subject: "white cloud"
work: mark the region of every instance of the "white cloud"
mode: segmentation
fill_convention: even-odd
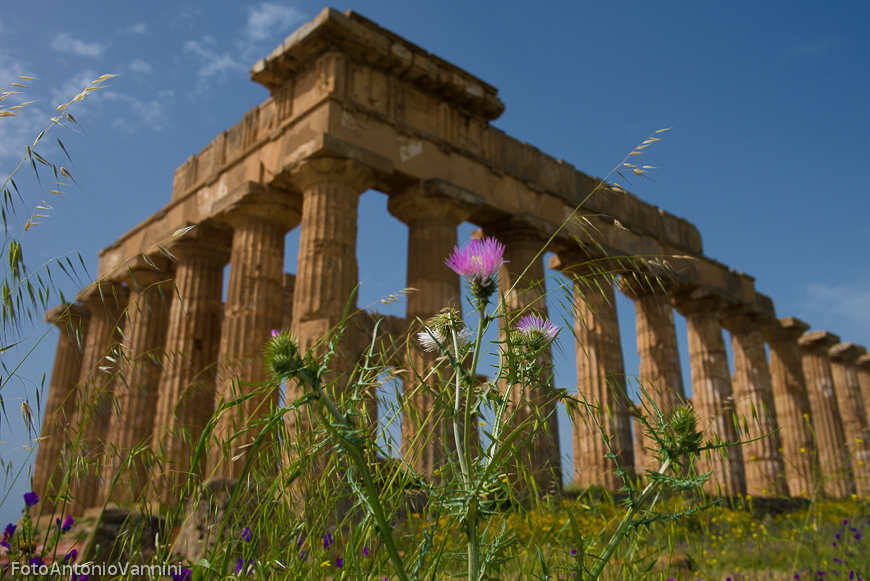
[[[265,40],[272,40],[275,35],[286,31],[305,20],[305,16],[300,11],[292,7],[268,2],[262,3],[259,7],[250,9],[247,25],[245,31],[245,36],[249,42],[257,42]]]
[[[169,120],[168,108],[175,104],[174,91],[159,91],[156,99],[142,100],[126,94],[108,91],[104,97],[107,101],[116,101],[128,106],[129,114],[115,119],[112,126],[116,128],[124,129],[130,132],[144,126],[156,131],[160,131],[165,128]]]
[[[88,43],[73,37],[67,33],[61,33],[54,38],[51,44],[51,48],[57,51],[65,53],[72,53],[80,56],[97,57],[101,55],[106,47],[96,42]]]
[[[185,53],[193,55],[201,62],[197,72],[198,81],[196,88],[197,93],[207,92],[213,82],[224,82],[232,72],[244,73],[248,68],[228,52],[220,54],[208,46],[216,44],[215,40],[210,36],[206,36],[200,41],[188,41],[184,46]]]
[[[841,336],[841,340],[859,343],[870,343],[870,281],[858,282],[854,282],[831,283],[832,282],[810,283],[803,287],[803,299],[799,301],[799,312],[807,313],[805,321],[812,325],[814,329],[824,329]]]
[[[151,66],[145,61],[140,59],[134,59],[129,65],[130,71],[136,74],[150,74],[152,70]]]
[[[144,34],[147,30],[147,26],[145,22],[140,22],[123,29],[123,34],[134,35],[139,35]]]
[[[0,160],[12,160],[24,158],[25,146],[33,143],[38,134],[46,127],[49,121],[48,117],[38,104],[31,104],[17,111],[17,115],[0,119]],[[34,100],[28,89],[12,87],[7,87],[7,83],[14,82],[31,85],[33,81],[21,81],[18,76],[28,76],[22,63],[11,60],[0,52],[0,86],[8,88],[2,90],[17,90],[23,93],[9,97],[1,104],[7,109],[23,102]],[[1,175],[5,178],[6,174]]]

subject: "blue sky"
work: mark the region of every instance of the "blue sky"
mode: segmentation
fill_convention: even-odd
[[[706,254],[755,277],[758,290],[773,297],[779,316],[793,315],[854,342],[870,345],[870,266],[866,257],[870,240],[867,139],[870,134],[870,8],[865,2],[733,2],[729,3],[555,2],[538,5],[516,2],[369,2],[335,7],[352,9],[496,86],[507,110],[493,125],[588,173],[603,177],[653,131],[672,126],[661,141],[645,151],[643,162],[660,168],[630,188],[642,198],[694,223],[701,230]],[[32,266],[69,252],[80,252],[91,274],[96,270],[97,252],[169,201],[174,169],[269,95],[247,78],[250,66],[323,8],[323,4],[303,1],[178,3],[34,2],[6,6],[0,17],[0,83],[21,75],[34,76],[24,100],[37,100],[15,119],[0,119],[0,175],[7,176],[59,103],[67,101],[102,73],[119,75],[70,110],[85,131],[57,133],[76,163],[72,169],[81,189],[67,188],[63,197],[41,192],[26,173],[16,179],[31,210],[44,198],[55,209],[24,237],[24,255]],[[370,304],[404,286],[406,228],[386,214],[386,197],[373,191],[362,196],[359,245],[361,304]],[[2,418],[0,455],[16,469],[23,465],[27,438],[17,414],[23,396],[35,407],[33,390],[43,372],[50,372],[56,338],[54,331],[34,351],[2,393],[8,417]],[[627,372],[637,372],[633,304],[619,300]],[[567,341],[557,353],[558,383],[563,387],[574,386],[573,346]],[[0,507],[0,518],[16,516],[25,483],[3,487],[13,496]],[[297,232],[288,236],[287,270],[294,273]],[[40,153],[59,162],[64,155],[47,141]],[[6,366],[18,362],[25,350],[3,352]],[[678,320],[687,382],[688,365],[683,324]],[[46,327],[38,325],[27,334],[36,338]],[[66,294],[75,294],[75,284],[63,283]],[[464,224],[459,233],[466,238],[473,227]],[[563,415],[563,442],[570,443]]]

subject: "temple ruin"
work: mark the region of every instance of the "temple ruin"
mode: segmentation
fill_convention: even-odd
[[[252,67],[251,79],[269,89],[270,97],[176,169],[170,203],[100,252],[98,279],[69,309],[58,307],[45,316],[61,330],[33,477],[33,491],[51,496],[63,453],[63,434],[90,409],[82,438],[86,453],[114,470],[143,441],[172,461],[155,470],[132,461],[114,492],[92,470],[70,484],[78,509],[134,501],[150,478],[163,501],[191,470],[191,442],[179,436],[183,427],[195,439],[211,418],[217,401],[234,397],[233,388],[266,380],[259,357],[272,329],[292,328],[304,348],[313,345],[338,323],[359,277],[356,257],[358,197],[371,188],[389,196],[389,213],[408,226],[408,294],[406,321],[390,320],[383,327],[397,335],[449,305],[461,306],[461,280],[443,262],[457,243],[457,227],[467,220],[504,244],[508,261],[499,278],[510,307],[545,314],[543,246],[555,254],[548,265],[574,280],[578,390],[614,415],[600,418],[622,466],[652,467],[641,429],[632,436],[632,410],[623,397],[625,378],[614,293],[623,292],[636,306],[640,378],[663,410],[685,401],[684,385],[692,385],[692,400],[709,437],[734,442],[782,429],[770,437],[701,460],[715,474],[707,489],[720,495],[810,496],[824,472],[824,493],[834,497],[870,493],[870,359],[863,349],[791,317],[777,319],[772,300],[756,291],[753,278],[705,256],[699,231],[690,223],[618,189],[597,188],[601,181],[489,125],[505,110],[494,87],[355,13],[325,9]],[[621,487],[600,437],[578,420],[572,434],[576,483]],[[542,488],[560,487],[560,443],[553,413],[550,436],[535,440],[527,457]],[[404,426],[402,451],[421,476],[432,479],[445,451]],[[278,390],[251,399],[218,422],[215,437],[222,443],[279,398]],[[350,369],[368,340],[364,326],[353,326],[342,339],[338,373]],[[682,378],[673,310],[687,318],[691,378]],[[623,256],[648,257],[615,283],[593,267]],[[229,462],[217,445],[206,470],[209,475],[237,478],[242,462]],[[285,235],[300,228],[297,274],[283,273]],[[406,417],[432,408],[431,396],[418,393],[405,398]],[[243,458],[252,436],[234,438],[229,455]],[[544,392],[528,399],[548,412],[554,404]],[[723,329],[729,332],[736,372],[730,372]],[[231,265],[225,305],[222,301],[223,270]],[[425,365],[432,360],[422,353],[408,364]],[[745,430],[736,428],[731,415],[746,418]],[[589,230],[571,219],[577,207]]]

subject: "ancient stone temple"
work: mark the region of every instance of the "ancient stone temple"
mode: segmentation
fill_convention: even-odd
[[[544,251],[573,293],[577,362],[576,393],[589,407],[572,408],[573,441],[559,442],[553,393],[507,392],[520,416],[543,410],[549,428],[520,454],[542,491],[560,488],[561,451],[573,447],[575,482],[618,490],[617,462],[631,477],[657,467],[648,436],[632,419],[637,406],[628,399],[619,330],[615,293],[624,293],[635,303],[641,381],[650,397],[643,407],[665,411],[686,403],[689,390],[709,442],[728,443],[774,434],[744,446],[711,451],[699,463],[714,474],[708,488],[711,493],[810,496],[820,485],[831,497],[866,491],[870,361],[860,348],[789,317],[778,319],[771,299],[757,292],[753,278],[705,256],[699,231],[690,223],[587,174],[490,125],[505,110],[495,87],[353,12],[326,9],[251,68],[251,79],[266,88],[270,96],[176,169],[169,203],[100,252],[99,285],[87,288],[69,309],[53,309],[46,317],[61,330],[32,485],[40,495],[56,491],[66,454],[63,434],[83,428],[81,451],[104,470],[77,474],[70,487],[77,509],[113,502],[166,501],[189,474],[237,478],[257,433],[248,427],[279,401],[279,389],[266,386],[260,354],[273,329],[292,328],[304,348],[314,346],[339,322],[359,278],[356,258],[358,198],[371,188],[389,197],[389,212],[408,226],[408,297],[406,321],[390,320],[381,329],[401,342],[416,330],[414,322],[461,303],[461,281],[443,262],[457,241],[457,226],[468,221],[506,245],[507,264],[499,279],[513,313],[544,313]],[[429,416],[434,396],[406,373],[402,453],[422,478],[434,478],[446,452],[428,436],[443,429],[443,419]],[[351,371],[371,337],[371,317],[360,316],[337,345],[336,378]],[[191,451],[220,403],[240,396],[248,399],[217,417],[210,454],[195,461]],[[686,318],[692,377],[681,377],[674,311]],[[300,229],[297,273],[283,273],[285,236]],[[424,373],[434,358],[411,348],[392,364]],[[141,461],[143,445],[165,460],[156,466]],[[304,434],[307,419],[300,415],[287,421]],[[725,330],[735,355],[733,372],[727,357]],[[110,491],[107,478],[119,470],[119,485]],[[223,271],[229,264],[229,281],[223,305]],[[629,263],[615,257],[646,257]]]

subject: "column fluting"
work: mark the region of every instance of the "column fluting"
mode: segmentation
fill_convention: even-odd
[[[67,469],[61,455],[68,442],[75,439],[69,427],[74,426],[77,394],[81,373],[83,353],[87,337],[91,313],[85,307],[74,304],[57,306],[46,313],[45,320],[57,327],[59,334],[53,369],[43,412],[43,423],[33,470],[32,488],[42,500],[41,508],[42,514],[50,514],[56,505],[60,509],[65,501],[56,499]],[[68,512],[73,507],[63,507]]]
[[[821,472],[824,482],[824,490],[827,496],[835,498],[843,498],[849,496],[854,489],[849,456],[845,446],[844,431],[827,352],[829,348],[839,342],[839,337],[823,330],[804,333],[799,340],[803,370],[805,376],[815,432]]]
[[[857,494],[862,498],[867,498],[870,493],[870,437],[863,399],[861,394],[855,367],[856,360],[867,351],[864,348],[848,342],[835,344],[828,351],[833,381],[841,416],[846,447],[850,455],[851,466]]]
[[[686,317],[692,378],[692,402],[700,420],[700,428],[707,431],[707,439],[719,443],[732,443],[738,441],[737,430],[732,419],[734,408],[731,378],[719,315],[723,304],[720,299],[699,289],[695,292],[677,294],[674,300],[675,309]],[[724,448],[705,452],[701,459],[702,470],[714,472],[704,487],[709,493],[724,496],[745,495],[746,487],[743,460],[740,450],[733,448]]]
[[[801,362],[801,356],[798,339],[810,326],[790,316],[771,323],[763,332],[770,351],[770,371],[774,403],[780,429],[787,486],[790,496],[811,498],[819,481],[818,455],[813,434],[813,424],[807,387]]]
[[[639,379],[648,399],[664,414],[678,406],[686,404],[684,387],[671,299],[658,280],[639,278],[627,275],[622,277],[619,284],[620,290],[634,302],[636,311],[637,347],[640,358]],[[635,467],[641,475],[646,470],[658,470],[660,466],[647,448],[652,443],[637,420],[634,424],[635,432]],[[649,406],[649,402],[644,397],[640,407]],[[647,416],[653,416],[654,412],[651,408],[644,412]]]
[[[171,304],[162,375],[159,389],[152,446],[156,455],[163,457],[162,465],[155,467],[152,477],[158,499],[166,505],[180,500],[179,494],[192,470],[199,477],[205,476],[203,464],[208,460],[207,453],[199,465],[192,466],[194,447],[214,412],[215,386],[221,329],[223,269],[229,258],[229,232],[224,241],[203,231],[208,227],[202,225],[170,246],[170,250],[177,258],[175,274],[175,290],[177,297]]]
[[[162,373],[162,365],[170,308],[174,293],[168,262],[160,261],[161,271],[137,262],[128,269],[124,280],[130,290],[130,300],[123,322],[123,340],[121,344],[118,374],[114,391],[117,413],[110,413],[106,442],[107,448],[99,500],[110,499],[120,505],[127,505],[137,502],[149,483],[150,471],[141,448],[150,448],[157,406],[158,390]],[[113,488],[112,479],[119,474],[117,483]]]

